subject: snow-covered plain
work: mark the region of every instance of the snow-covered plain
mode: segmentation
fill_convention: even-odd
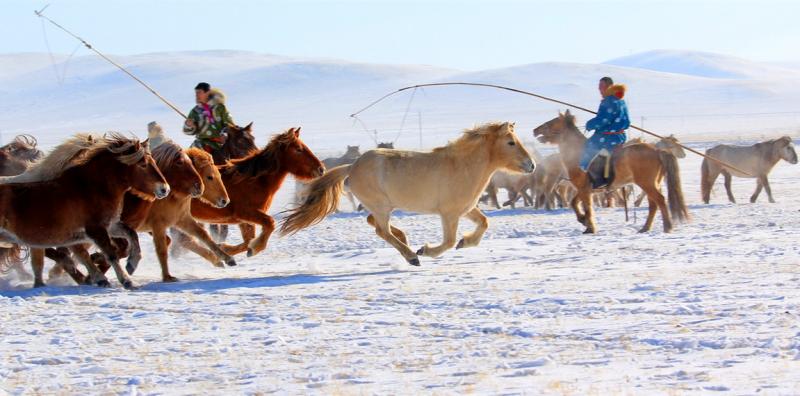
[[[362,214],[341,213],[291,237],[273,239],[267,251],[253,258],[239,257],[239,267],[217,269],[188,254],[172,259],[172,273],[183,280],[177,284],[162,284],[149,237],[142,236],[145,258],[134,278],[143,287],[137,291],[74,286],[62,278],[41,289],[30,290],[30,281],[6,280],[0,295],[0,390],[13,394],[88,393],[108,394],[287,393],[351,394],[398,393],[607,394],[611,393],[666,394],[726,391],[736,394],[797,394],[800,390],[800,246],[800,188],[797,184],[798,167],[781,162],[770,179],[778,203],[726,204],[723,187],[718,183],[711,205],[699,204],[699,159],[692,155],[681,162],[683,185],[694,221],[663,235],[658,216],[653,233],[636,234],[646,211],[638,208],[637,223],[625,223],[622,209],[599,209],[599,234],[585,237],[569,210],[544,211],[527,209],[488,211],[490,228],[480,247],[448,252],[440,259],[423,259],[421,268],[407,267],[397,252],[375,236]],[[414,246],[441,238],[438,218],[401,213],[395,223],[407,232]],[[733,189],[741,202],[746,202],[754,187],[753,180],[735,179]]]

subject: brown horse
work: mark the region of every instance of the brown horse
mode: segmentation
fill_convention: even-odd
[[[514,123],[505,122],[485,124],[465,131],[458,140],[429,152],[380,149],[368,151],[352,164],[336,167],[311,183],[309,194],[302,205],[290,211],[282,225],[281,232],[285,234],[293,233],[317,223],[336,210],[345,180],[349,178],[351,190],[370,213],[366,221],[375,228],[377,235],[393,246],[412,265],[420,265],[418,256],[438,257],[445,251],[454,247],[464,248],[478,245],[488,226],[488,219],[476,206],[493,173],[500,169],[531,173],[535,165],[530,155],[514,133]],[[389,222],[393,209],[403,209],[422,213],[437,214],[441,217],[444,239],[441,244],[434,246],[427,244],[415,252],[409,247],[404,232]],[[476,224],[476,229],[457,242],[458,220],[463,216]]]
[[[724,183],[730,203],[736,202],[731,189],[731,182],[732,176],[757,178],[757,187],[750,199],[750,203],[755,203],[762,189],[766,190],[770,204],[775,202],[768,179],[768,174],[781,159],[793,164],[798,164],[798,157],[793,145],[792,140],[788,135],[780,138],[770,140],[747,147],[727,145],[719,145],[707,150],[706,154],[730,164],[751,174],[747,175],[735,170],[724,166],[715,161],[703,160],[701,167],[701,190],[704,203],[709,203],[711,190],[719,174],[724,175]]]
[[[115,270],[119,282],[126,288],[133,288],[133,283],[119,263],[116,247],[111,238],[110,231],[129,239],[132,231],[114,222],[120,213],[124,194],[130,190],[149,200],[166,197],[171,189],[157,167],[147,148],[147,144],[115,134],[99,137],[79,134],[58,146],[52,152],[21,175],[1,179],[0,189],[0,239],[32,247],[31,255],[36,287],[42,286],[43,249],[52,246],[69,246],[92,241],[99,247]],[[92,279],[100,286],[109,286],[108,281],[92,262],[83,261]]]
[[[657,149],[648,143],[628,145],[618,149],[614,155],[614,169],[615,179],[608,189],[612,190],[630,183],[638,185],[648,195],[649,209],[648,218],[640,232],[650,231],[657,210],[661,210],[664,232],[671,232],[673,227],[672,218],[681,221],[688,219],[688,213],[683,196],[677,159],[672,153]],[[568,111],[534,129],[534,135],[541,143],[558,144],[562,161],[567,170],[570,180],[578,191],[571,204],[578,221],[586,226],[584,233],[595,233],[597,229],[595,222],[592,201],[592,188],[587,173],[579,169],[579,160],[585,146],[586,138],[575,125],[575,117]],[[659,190],[661,181],[666,175],[669,210],[665,199]]]
[[[248,256],[252,256],[265,249],[269,238],[275,227],[275,220],[266,213],[270,206],[274,196],[288,174],[300,179],[309,179],[322,175],[325,169],[323,165],[299,137],[300,127],[290,129],[273,137],[264,148],[241,159],[233,160],[219,167],[223,181],[232,202],[226,208],[218,208],[197,200],[191,202],[191,215],[199,221],[220,224],[235,224],[246,223],[261,226],[261,232],[255,239],[251,240],[243,234],[243,242],[238,245],[223,245],[222,247],[228,254],[233,255],[246,251]],[[195,250],[191,245],[186,247]]]

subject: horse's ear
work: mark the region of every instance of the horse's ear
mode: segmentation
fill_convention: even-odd
[[[569,109],[567,109],[564,115],[566,116],[564,117],[571,117],[572,115]]]
[[[253,123],[252,121],[246,125],[243,129],[244,130],[249,130],[247,131],[251,130]]]
[[[294,131],[295,137],[299,137],[300,133],[301,127],[297,127]]]

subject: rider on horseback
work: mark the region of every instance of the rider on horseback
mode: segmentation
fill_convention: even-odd
[[[227,138],[225,128],[230,124],[234,124],[233,120],[224,104],[225,100],[224,94],[217,89],[212,89],[208,83],[202,82],[195,87],[196,100],[197,104],[190,112],[183,128],[183,132],[189,135],[195,136],[195,140],[192,144],[192,147],[200,148],[212,154],[221,150]]]
[[[587,171],[591,162],[604,148],[610,158],[613,148],[624,143],[626,139],[625,131],[630,125],[627,106],[623,98],[627,87],[621,84],[614,84],[610,77],[603,77],[599,82],[599,90],[603,98],[598,109],[596,117],[587,122],[586,127],[588,131],[595,130],[594,134],[587,140],[580,163],[580,167],[583,171]],[[602,175],[593,175],[591,171],[589,175],[592,180],[594,188],[601,188],[605,185]]]

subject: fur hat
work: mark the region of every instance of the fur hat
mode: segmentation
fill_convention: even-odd
[[[605,96],[612,96],[612,95],[618,98],[619,99],[623,99],[626,92],[626,86],[623,84],[616,84],[609,86],[606,90]]]

